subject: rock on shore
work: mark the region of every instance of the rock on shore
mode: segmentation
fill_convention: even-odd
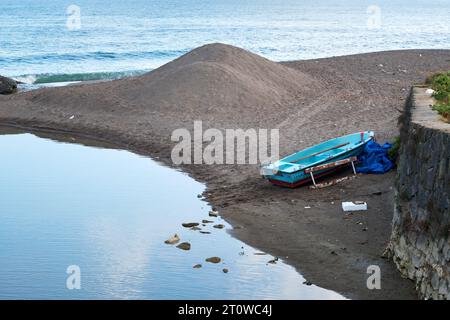
[[[15,80],[2,76],[0,76],[0,94],[11,94],[16,92],[17,90],[17,83]]]

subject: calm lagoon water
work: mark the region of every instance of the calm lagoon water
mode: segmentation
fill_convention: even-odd
[[[0,74],[17,77],[24,81],[40,83],[116,78],[153,69],[205,43],[220,42],[239,46],[276,61],[314,58],[393,49],[432,48],[450,49],[450,1],[446,0],[339,0],[132,0],[128,1],[118,0],[0,0]],[[68,17],[67,10],[71,4],[80,7],[80,29],[70,30],[66,27]],[[376,28],[368,27],[373,25],[370,21],[380,21]]]
[[[314,286],[303,285],[304,278],[291,267],[283,263],[267,264],[273,257],[266,255],[254,255],[257,251],[226,233],[231,227],[221,219],[208,217],[209,205],[197,197],[206,187],[180,172],[160,165],[151,159],[120,150],[95,148],[43,139],[30,134],[0,135],[0,299],[261,299],[342,299],[339,294]],[[199,222],[203,219],[213,219],[226,225],[226,229],[216,229],[209,225],[203,228],[212,234],[204,234],[181,227],[182,222]],[[81,290],[66,289],[66,270],[69,265],[79,265],[81,272]],[[175,233],[193,245],[191,251],[183,251],[163,242]],[[213,264],[203,261],[210,256],[220,256],[224,263]],[[204,266],[199,269],[192,269],[198,262]],[[230,273],[223,273],[222,268],[228,268]]]

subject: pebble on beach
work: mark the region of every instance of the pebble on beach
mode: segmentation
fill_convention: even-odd
[[[180,243],[178,246],[177,244],[177,248],[184,250],[190,250],[191,248],[191,244],[187,242],[182,242],[184,243]]]
[[[207,262],[214,263],[216,263],[214,264],[221,262],[221,258],[217,257],[211,257],[204,260]]]
[[[218,217],[218,212],[216,211],[210,211],[209,214],[209,216],[214,217]]]
[[[182,226],[186,228],[190,228],[195,227],[199,225],[199,223],[182,223]]]
[[[179,234],[175,234],[174,236],[169,239],[165,240],[164,242],[167,244],[175,244],[179,242],[180,240],[179,236],[177,235]]]

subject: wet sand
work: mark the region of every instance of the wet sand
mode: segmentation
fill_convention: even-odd
[[[48,132],[65,133],[77,140],[94,139],[152,157],[169,166],[173,166],[170,156],[174,142],[170,141],[172,130],[179,128],[192,129],[194,120],[203,120],[203,128],[278,128],[280,132],[280,154],[284,155],[334,136],[365,130],[374,130],[378,141],[392,140],[398,135],[397,120],[413,83],[422,82],[429,73],[450,68],[450,50],[413,50],[384,52],[314,60],[275,63],[230,46],[216,44],[200,48],[146,75],[114,81],[65,87],[43,89],[0,97],[0,124]],[[367,175],[318,191],[305,187],[291,190],[273,186],[259,176],[258,166],[250,165],[184,165],[177,167],[207,185],[206,198],[235,228],[234,235],[249,244],[283,259],[294,266],[313,284],[337,291],[352,299],[416,299],[412,281],[402,279],[392,263],[381,256],[389,239],[392,214],[394,171],[384,175]],[[382,290],[367,290],[367,267],[372,264],[380,265],[382,274]],[[346,200],[367,200],[369,210],[346,216],[339,205]]]

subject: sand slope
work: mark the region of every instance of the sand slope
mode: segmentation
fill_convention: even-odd
[[[152,72],[138,78],[139,84],[133,90],[122,92],[126,95],[131,93],[133,101],[144,104],[149,103],[155,108],[163,110],[176,110],[180,108],[205,111],[213,109],[217,112],[228,112],[237,111],[242,112],[267,111],[269,107],[290,99],[297,93],[306,91],[314,82],[311,77],[291,68],[286,67],[236,47],[220,44],[212,44],[198,48]]]
[[[211,44],[200,47],[157,69],[142,76],[103,83],[40,90],[21,94],[18,98],[42,107],[53,106],[58,109],[107,113],[111,115],[123,112],[151,114],[159,113],[163,117],[184,113],[195,116],[198,120],[206,118],[220,122],[228,118],[229,125],[235,125],[235,113],[239,113],[243,117],[250,117],[255,119],[277,113],[277,107],[294,103],[297,96],[306,96],[317,83],[313,78],[299,71],[268,60],[239,48],[221,44]],[[280,108],[279,113],[286,111]]]

